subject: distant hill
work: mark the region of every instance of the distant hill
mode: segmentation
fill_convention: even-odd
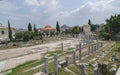
[[[70,27],[66,25],[62,25],[61,27],[62,29],[66,29],[70,28]]]

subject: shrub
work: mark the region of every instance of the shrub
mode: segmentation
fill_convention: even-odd
[[[23,32],[18,32],[20,33],[15,33],[15,39],[19,40],[23,38]]]
[[[111,35],[111,34],[106,32],[102,32],[101,35],[101,36],[105,38],[105,40],[106,40],[110,39]]]

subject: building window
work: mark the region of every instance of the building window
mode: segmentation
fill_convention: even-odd
[[[1,31],[1,34],[5,34],[5,32],[3,31]]]

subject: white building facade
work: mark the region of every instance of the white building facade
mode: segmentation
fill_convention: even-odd
[[[0,22],[0,40],[2,40],[9,39],[8,34],[9,34],[8,31],[9,31],[8,27],[4,27]],[[15,30],[15,28],[11,28],[13,39],[14,37],[16,28]]]

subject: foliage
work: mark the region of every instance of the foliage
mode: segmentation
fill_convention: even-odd
[[[111,18],[106,20],[106,24],[105,27],[106,25],[105,29],[106,27],[105,31],[109,31],[109,33],[111,33],[113,35],[118,33],[119,31],[120,33],[120,16],[119,15],[115,16],[117,15],[113,16],[111,16]]]
[[[60,29],[58,21],[57,22],[56,26],[56,30],[59,34],[60,33]]]
[[[23,41],[29,41],[29,40],[34,38],[38,36],[39,35],[34,32],[30,31],[26,31],[24,32],[20,32],[15,34],[15,38],[18,40],[23,39]]]
[[[73,27],[72,32],[74,34],[79,34],[80,32],[80,28],[78,26],[74,26],[76,27]]]
[[[88,21],[88,26],[89,24],[91,28],[91,32],[92,30],[94,32],[98,27],[99,29],[99,25],[97,24],[92,24],[90,18]]]
[[[30,22],[28,25],[28,31],[32,31],[32,26]]]
[[[92,24],[91,27],[91,31],[95,31],[98,27],[99,29],[99,25],[95,24],[96,25]]]
[[[108,33],[103,35],[103,37],[104,37],[108,36],[106,37],[110,38],[110,36],[114,36],[116,34],[120,32],[120,15],[113,15],[115,16],[111,16],[110,19],[106,19],[106,24],[104,25],[104,29],[100,32],[102,32],[101,34],[103,34],[104,31],[106,33]]]
[[[18,32],[20,33],[15,33],[15,39],[18,39],[19,40],[23,38],[23,32]]]
[[[101,32],[101,36],[105,38],[105,40],[106,40],[110,39],[111,35],[110,33],[105,32]]]
[[[76,27],[73,27],[72,32],[73,37],[77,37],[80,32],[80,28],[78,26],[74,26]]]
[[[71,29],[66,29],[65,32],[65,34],[69,34],[73,32],[72,31]]]
[[[116,33],[120,32],[120,17],[114,17],[112,20],[111,24],[110,22],[110,29],[112,32],[112,34],[116,34]]]
[[[8,30],[9,28],[8,33],[9,33],[8,36],[11,42],[12,40],[12,30],[11,29],[9,19],[8,21]]]
[[[52,30],[50,33],[51,38],[53,36],[55,36],[55,34]]]
[[[88,25],[91,25],[91,20],[89,19],[88,21]]]
[[[33,37],[37,35],[33,32],[31,31],[26,31],[25,33],[24,31],[23,38],[24,41],[30,41],[28,40],[35,38]]]
[[[34,31],[37,35],[38,33],[38,32],[34,23]]]
[[[44,31],[44,33],[48,36],[50,32],[51,31],[48,30]]]

